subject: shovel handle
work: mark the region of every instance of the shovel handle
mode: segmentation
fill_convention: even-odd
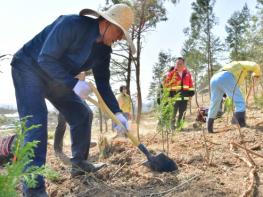
[[[108,107],[105,103],[103,99],[96,88],[93,84],[94,83],[89,82],[88,83],[92,90],[95,94],[98,100],[98,102],[93,99],[89,97],[87,100],[88,100],[98,107],[103,111],[113,120],[115,124],[122,126],[126,131],[126,135],[132,142],[135,146],[139,146],[140,143],[137,138],[132,135],[129,131],[116,117]]]

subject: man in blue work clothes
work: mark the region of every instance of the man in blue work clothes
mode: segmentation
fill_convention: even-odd
[[[246,127],[246,106],[244,98],[241,91],[240,86],[245,80],[249,73],[252,73],[251,77],[258,80],[261,74],[260,65],[255,62],[249,61],[234,61],[224,66],[212,77],[210,82],[211,92],[211,99],[208,114],[207,126],[209,134],[214,132],[213,126],[215,118],[216,119],[224,93],[230,98],[232,99],[235,107],[235,110],[232,121],[233,124],[237,124],[241,127]]]
[[[134,15],[132,9],[128,6],[124,4],[117,4],[104,12],[99,12],[89,9],[81,10],[79,15],[69,15],[61,16],[45,28],[31,40],[24,45],[14,56],[12,63],[12,74],[15,90],[18,110],[20,118],[30,115],[34,116],[28,119],[27,126],[41,124],[42,126],[27,133],[25,139],[25,143],[35,140],[40,141],[35,151],[35,157],[30,165],[42,166],[46,163],[47,140],[47,110],[45,99],[47,99],[63,114],[70,127],[72,146],[72,168],[71,172],[72,176],[83,174],[86,172],[94,172],[100,169],[101,165],[92,164],[86,160],[89,152],[89,147],[91,134],[92,112],[82,99],[86,98],[91,90],[87,82],[74,78],[79,72],[92,69],[94,76],[97,88],[108,106],[120,121],[128,128],[128,122],[122,114],[116,99],[109,84],[110,74],[109,68],[112,49],[111,44],[123,38],[127,40],[132,53],[135,53],[135,48],[128,34],[128,30],[131,26],[134,19]],[[37,188],[30,188],[24,183],[23,188],[24,196],[32,196],[44,197],[48,196],[45,190],[45,183],[43,177],[37,177],[38,183]],[[116,126],[116,130],[120,132],[124,132],[120,126]]]

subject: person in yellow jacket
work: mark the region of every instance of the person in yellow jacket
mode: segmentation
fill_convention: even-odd
[[[260,67],[257,63],[249,61],[234,61],[224,66],[212,77],[210,82],[211,92],[211,99],[208,114],[208,118],[207,125],[209,133],[213,133],[213,129],[214,119],[216,119],[217,114],[223,94],[225,93],[228,97],[232,98],[233,102],[235,106],[235,111],[233,120],[237,120],[236,124],[237,123],[242,127],[246,127],[245,115],[246,107],[245,102],[239,87],[244,81],[249,72],[252,72],[252,77],[259,78],[261,74]]]
[[[127,90],[126,86],[120,86],[120,94],[117,98],[119,105],[119,106],[127,120],[131,119],[131,99],[129,95],[127,94]]]

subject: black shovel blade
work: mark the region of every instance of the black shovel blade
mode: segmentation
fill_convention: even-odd
[[[146,165],[146,163],[143,165],[150,167],[153,171],[164,172],[170,172],[174,171],[178,169],[177,164],[171,159],[163,153],[161,153],[155,156],[153,156],[143,144],[139,144],[138,147],[146,156],[148,160]]]
[[[179,169],[176,163],[171,159],[163,153],[161,153],[155,156],[151,156],[148,161],[151,169],[155,171],[162,172],[171,172]]]

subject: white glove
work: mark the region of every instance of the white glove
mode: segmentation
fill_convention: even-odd
[[[122,124],[125,128],[124,128],[120,125],[115,125],[114,128],[117,132],[122,133],[126,132],[128,129],[128,122],[126,118],[124,117],[122,113],[119,112],[115,114],[115,116]]]
[[[80,96],[81,99],[85,99],[89,97],[88,96],[92,91],[92,90],[87,82],[80,80],[79,80],[73,89],[73,90],[76,94]]]

